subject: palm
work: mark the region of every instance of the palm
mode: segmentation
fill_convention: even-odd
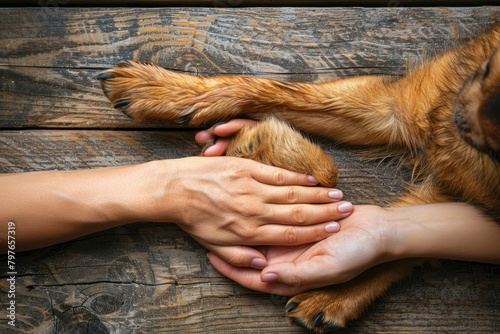
[[[369,267],[378,255],[377,251],[380,241],[376,235],[366,226],[362,224],[351,224],[347,223],[342,225],[342,231],[316,243],[305,245],[292,247],[280,246],[268,246],[266,256],[272,271],[272,265],[283,263],[307,265],[311,267],[311,271],[321,268],[317,273],[324,272],[324,285],[328,285],[348,280],[352,278]]]
[[[341,231],[323,240],[316,243],[298,246],[269,246],[261,250],[268,260],[269,266],[263,270],[262,275],[276,271],[280,273],[280,282],[262,282],[260,270],[233,267],[216,259],[212,258],[212,264],[225,275],[242,285],[255,290],[282,295],[293,295],[303,291],[346,281],[356,276],[370,267],[380,262],[383,254],[382,240],[379,235],[379,230],[375,213],[378,207],[366,206],[357,206],[353,214],[341,221]]]

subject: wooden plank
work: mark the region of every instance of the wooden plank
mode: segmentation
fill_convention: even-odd
[[[496,7],[466,8],[326,8],[306,10],[298,8],[261,8],[229,9],[197,8],[127,9],[63,8],[52,7],[43,9],[0,8],[0,39],[6,44],[0,51],[0,128],[23,127],[127,128],[136,127],[177,127],[176,124],[155,123],[137,124],[111,108],[99,88],[94,76],[101,70],[110,67],[124,58],[156,63],[167,68],[203,75],[228,74],[245,74],[294,81],[326,81],[342,77],[366,74],[400,75],[404,73],[408,62],[472,37],[500,18],[500,10]]]
[[[282,314],[286,298],[249,291],[222,277],[209,264],[203,249],[179,228],[168,224],[138,223],[91,235],[72,242],[18,255],[16,259],[18,274],[16,283],[17,327],[14,332],[2,315],[0,319],[0,332],[6,333],[28,332],[91,333],[241,333],[306,333],[300,329],[289,327]],[[410,280],[393,289],[370,309],[364,317],[350,325],[349,333],[442,332],[493,333],[499,330],[500,297],[494,292],[500,283],[500,266],[448,261],[440,268],[421,270]],[[193,131],[39,130],[11,131],[0,131],[0,172],[15,172],[36,170],[92,168],[143,162],[154,159],[175,158],[198,154],[199,147],[193,142]],[[393,198],[402,190],[405,177],[391,162],[366,161],[358,155],[323,141],[322,146],[336,159],[341,171],[339,184],[349,199],[356,202],[375,203]],[[4,296],[9,287],[3,275],[0,284],[0,293]],[[0,309],[6,310],[6,299],[1,298]]]
[[[78,68],[73,69],[57,68],[0,66],[0,129],[35,127],[52,128],[91,128],[102,129],[125,128],[167,128],[172,127],[179,128],[186,127],[175,123],[155,122],[136,123],[122,113],[113,109],[111,105],[102,92],[97,81],[94,77],[98,71]]]
[[[290,327],[283,316],[285,298],[251,292],[221,277],[208,263],[204,251],[183,232],[172,225],[143,223],[115,229],[62,245],[20,255],[17,261],[21,267],[22,276],[18,276],[16,294],[18,328],[14,331],[2,320],[0,327],[1,333],[87,333],[148,333],[307,333],[302,330]],[[393,333],[397,332],[440,333],[497,333],[499,329],[498,311],[499,299],[495,291],[500,283],[498,267],[471,263],[445,262],[441,269],[419,270],[412,280],[393,289],[370,309],[364,317],[350,325],[348,333]],[[0,292],[6,291],[4,278],[0,282]]]
[[[459,8],[326,8],[305,10],[300,8],[246,8],[240,9],[188,8],[134,9],[116,8],[51,8],[42,11],[36,8],[21,9],[7,8],[0,10],[0,37],[6,46],[0,50],[0,64],[17,66],[98,69],[104,69],[123,59],[132,59],[154,62],[167,68],[209,75],[222,73],[249,74],[269,74],[316,73],[322,71],[357,68],[388,71],[395,74],[404,70],[408,59],[425,52],[429,52],[471,37],[495,22],[500,16],[498,7]],[[338,75],[360,74],[351,72],[342,72]]]
[[[494,0],[437,0],[433,1],[425,0],[311,0],[307,1],[301,0],[106,0],[102,1],[98,0],[3,0],[3,5],[8,6],[95,6],[108,7],[117,6],[121,7],[126,6],[139,6],[143,7],[150,6],[158,7],[167,6],[189,6],[212,7],[224,7],[275,6],[305,6],[309,7],[316,6],[383,6],[389,7],[402,6],[471,6],[494,5],[498,2]]]
[[[152,160],[175,158],[198,155],[201,149],[194,141],[194,132],[148,131],[141,132],[131,131],[101,130],[95,131],[52,131],[48,130],[32,131],[0,131],[0,172],[6,173],[45,170],[58,170],[92,168],[140,163]]]
[[[178,228],[164,224],[141,223],[111,230],[62,245],[20,255],[17,261],[21,267],[22,276],[18,276],[16,294],[18,327],[14,332],[3,319],[0,325],[2,333],[103,333],[273,333],[307,333],[301,329],[289,327],[283,316],[285,298],[257,293],[244,289],[222,277],[210,266],[203,250]],[[497,333],[499,328],[498,312],[499,298],[495,292],[500,280],[498,267],[471,263],[445,262],[442,268],[417,272],[411,281],[393,289],[370,309],[364,317],[350,325],[348,333],[393,333],[397,332],[440,333]],[[0,283],[0,292],[6,291],[5,278]]]
[[[92,76],[122,58],[132,56],[178,70],[210,75],[221,73],[249,74],[288,80],[317,81],[359,74],[402,74],[407,61],[452,39],[467,39],[498,18],[498,8],[418,9],[348,9],[342,8],[302,9],[293,8],[241,9],[96,9],[56,8],[0,9],[0,39],[5,42],[0,54],[0,172],[89,168],[136,163],[157,159],[182,157],[197,154],[199,149],[192,140],[193,131],[160,131],[153,128],[162,124],[135,124],[109,107]],[[203,249],[178,228],[167,224],[139,223],[111,230],[61,245],[18,255],[15,263],[19,264],[16,295],[18,326],[14,331],[7,323],[4,311],[0,312],[0,333],[84,333],[164,332],[169,333],[305,333],[288,325],[283,316],[285,298],[251,292],[220,276],[208,263]],[[350,325],[349,333],[435,332],[500,333],[500,298],[496,292],[500,283],[500,266],[460,262],[445,262],[441,268],[420,271],[410,280],[393,289],[372,307],[364,317]],[[379,203],[389,201],[401,192],[406,175],[388,162],[366,162],[357,155],[323,141],[324,148],[333,155],[341,167],[339,186],[350,200],[360,203]],[[0,309],[7,309],[5,295],[9,287],[2,270],[0,284]],[[147,128],[142,131],[130,131],[138,127]]]

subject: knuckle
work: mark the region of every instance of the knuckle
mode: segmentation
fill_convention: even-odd
[[[294,203],[298,202],[299,198],[299,190],[295,187],[290,187],[287,192],[287,202],[290,203]]]
[[[256,235],[255,229],[250,228],[250,226],[249,225],[245,225],[241,227],[236,231],[234,232],[237,236],[238,238],[249,241],[254,239]]]
[[[285,183],[285,177],[284,172],[280,170],[280,171],[275,172],[274,177],[274,178],[276,185],[284,185]]]
[[[316,194],[315,198],[318,203],[322,203],[329,200],[328,193],[328,191],[322,188],[319,188]]]
[[[290,245],[294,245],[297,243],[298,239],[298,234],[296,228],[292,227],[290,227],[285,230],[285,241]]]
[[[261,214],[261,210],[258,206],[253,204],[254,203],[247,202],[245,203],[240,205],[240,206],[239,210],[241,215],[246,218],[254,217],[262,215]]]
[[[301,205],[294,207],[292,211],[292,217],[295,222],[299,224],[304,224],[306,220],[306,215],[305,208]]]
[[[237,161],[231,160],[228,164],[226,170],[230,177],[236,179],[242,179],[242,177],[249,177],[251,173],[247,165],[247,164],[240,162],[242,161]],[[246,162],[246,160],[243,161]]]

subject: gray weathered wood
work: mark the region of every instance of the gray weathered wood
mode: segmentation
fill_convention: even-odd
[[[3,0],[2,4],[12,6],[36,6],[40,7],[57,6],[120,6],[153,6],[157,7],[166,6],[194,6],[217,7],[277,6],[377,6],[386,7],[409,6],[437,6],[441,5],[452,6],[468,6],[494,5],[498,3],[494,0],[436,0],[432,1],[428,0],[311,0],[307,1],[301,0],[139,0],[46,0]]]
[[[133,329],[137,332],[196,333],[244,332],[249,333],[268,333],[272,331],[300,334],[302,330],[289,328],[281,313],[286,298],[250,292],[224,279],[209,266],[202,249],[185,234],[173,226],[143,223],[130,225],[83,238],[73,242],[17,256],[20,275],[17,279],[18,327],[34,332],[82,333],[89,327],[93,333],[123,333]],[[350,331],[362,333],[376,329],[380,332],[411,331],[425,332],[460,331],[484,333],[497,331],[500,301],[494,292],[500,281],[498,266],[445,261],[444,268],[418,271],[415,277],[392,290],[372,307],[362,319],[351,324]],[[199,147],[192,142],[193,132],[135,131],[26,130],[0,132],[1,172],[15,172],[35,170],[91,168],[142,162],[162,158],[175,158],[197,154]],[[402,190],[404,177],[388,162],[367,162],[358,155],[323,142],[324,148],[334,156],[340,167],[339,187],[344,190],[348,199],[355,202],[376,203],[393,198]],[[0,321],[0,329],[8,333],[10,328]]]
[[[93,78],[95,74],[122,59],[134,59],[154,62],[171,69],[204,75],[227,74],[248,74],[284,80],[320,81],[362,74],[402,75],[408,61],[471,37],[499,18],[499,8],[268,8],[220,9],[214,8],[112,9],[46,7],[27,9],[0,9],[0,172],[7,173],[36,170],[93,168],[196,155],[200,150],[193,140],[194,131],[168,129],[179,125],[156,123],[135,123],[111,108]],[[285,298],[252,292],[225,279],[209,265],[203,249],[186,234],[171,224],[137,223],[89,236],[65,244],[17,255],[18,271],[16,297],[18,326],[15,330],[7,324],[5,292],[9,290],[4,271],[0,271],[0,333],[306,333],[289,326],[283,316]],[[439,268],[420,269],[410,280],[399,285],[371,307],[363,318],[350,324],[349,332],[360,333],[418,332],[423,333],[500,333],[500,266],[447,261]],[[323,147],[338,161],[341,174],[339,185],[348,199],[358,203],[386,203],[402,192],[406,175],[390,162],[366,161],[358,155],[322,140]],[[6,257],[0,257],[0,262],[6,265]]]
[[[500,17],[498,8],[331,8],[309,9],[295,8],[213,9],[184,9],[174,8],[152,9],[129,9],[61,8],[0,9],[0,38],[6,46],[0,50],[0,128],[23,127],[177,127],[176,124],[151,123],[139,125],[111,108],[93,76],[124,58],[156,63],[167,68],[201,75],[236,74],[254,75],[283,80],[300,81],[326,81],[348,76],[370,74],[403,75],[408,64],[478,34]]]

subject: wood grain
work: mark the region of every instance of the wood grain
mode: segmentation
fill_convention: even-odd
[[[426,0],[326,0],[311,0],[307,1],[301,0],[140,0],[140,7],[151,6],[157,7],[166,6],[181,6],[227,7],[270,6],[305,6],[309,7],[314,6],[380,6],[384,7],[407,6],[463,6],[467,5],[471,6],[492,5],[498,4],[495,0],[436,0],[432,1]],[[108,7],[117,6],[121,7],[126,6],[138,6],[138,0],[33,0],[3,0],[2,4],[10,6],[95,6]]]
[[[93,78],[97,73],[124,58],[157,63],[167,68],[202,75],[230,74],[268,77],[282,80],[321,81],[363,74],[403,75],[408,62],[472,37],[500,18],[498,7],[456,8],[203,8],[65,8],[53,7],[0,9],[0,148],[0,173],[7,173],[53,169],[66,170],[132,164],[158,159],[179,158],[198,154],[199,148],[193,141],[194,131],[165,123],[136,123],[111,108]],[[18,328],[9,327],[5,316],[7,284],[5,271],[0,273],[0,333],[306,333],[300,329],[290,327],[283,316],[284,297],[251,292],[224,278],[209,265],[204,250],[185,233],[172,224],[153,224],[144,222],[117,228],[60,245],[17,255],[18,273],[16,295]],[[421,269],[409,280],[392,289],[371,307],[363,318],[350,324],[348,333],[500,333],[500,266],[461,262],[445,261],[441,267]],[[330,142],[317,139],[340,165],[339,185],[347,199],[360,203],[385,203],[402,193],[408,173],[389,161],[369,161]],[[6,257],[0,257],[0,263],[7,263]]]
[[[252,75],[290,81],[325,81],[350,76],[371,74],[402,75],[405,71],[409,61],[417,62],[424,57],[478,34],[500,18],[499,8],[482,7],[474,8],[331,8],[312,9],[292,8],[248,8],[242,9],[198,8],[192,10],[179,8],[142,9],[50,8],[20,8],[0,9],[0,38],[6,47],[0,49],[0,128],[23,127],[73,127],[77,128],[122,127],[179,127],[175,124],[155,123],[137,124],[112,108],[102,93],[94,76],[101,70],[108,68],[124,58],[156,63],[164,67],[200,75],[232,74],[241,75]]]
[[[272,333],[307,333],[297,328],[289,327],[282,314],[286,298],[252,292],[236,285],[221,276],[208,264],[203,250],[181,230],[169,225],[141,223],[111,230],[57,246],[21,255],[17,260],[21,265],[22,277],[18,277],[16,296],[18,303],[18,328],[15,332],[3,322],[0,326],[1,333],[84,333]],[[352,323],[347,333],[377,332],[382,333],[408,332],[427,333],[495,333],[499,330],[498,313],[499,300],[496,293],[499,282],[499,267],[471,263],[446,262],[438,269],[418,270],[411,280],[391,290],[369,310],[363,318]],[[0,289],[5,290],[5,280],[1,279]]]
[[[23,254],[16,259],[20,267],[17,281],[18,325],[25,332],[85,333],[87,329],[94,333],[154,332],[167,333],[267,333],[275,331],[286,333],[304,333],[298,329],[289,327],[282,314],[286,298],[251,292],[224,279],[210,267],[202,248],[176,227],[165,224],[140,223],[126,226],[83,238],[73,242]],[[349,332],[358,333],[374,330],[385,333],[400,331],[433,332],[446,332],[494,333],[500,325],[498,318],[500,301],[494,292],[500,283],[500,266],[458,262],[445,262],[442,268],[421,270],[411,280],[393,289],[370,309],[366,316],[350,325]],[[142,162],[155,159],[176,158],[197,154],[199,147],[192,142],[194,132],[152,131],[23,130],[0,132],[0,172],[16,172],[36,170],[93,168]],[[402,190],[405,177],[391,162],[368,161],[356,154],[323,141],[322,145],[336,160],[340,168],[339,187],[344,190],[347,199],[360,203],[377,203],[394,199]],[[4,323],[0,322],[0,332],[15,333]],[[0,280],[0,291],[7,291],[6,280]]]

